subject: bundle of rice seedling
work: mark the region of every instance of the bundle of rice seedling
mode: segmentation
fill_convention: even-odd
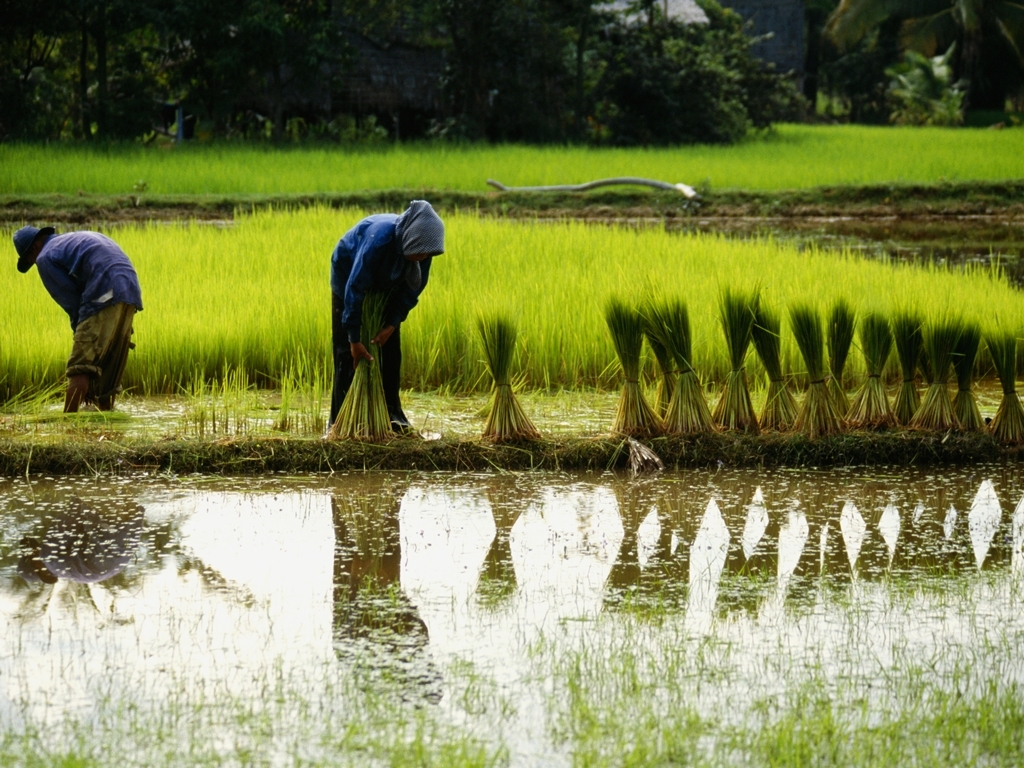
[[[841,418],[845,418],[850,409],[850,403],[843,384],[843,376],[850,349],[854,338],[856,319],[855,312],[844,299],[837,299],[832,305],[829,311],[827,326],[828,363],[830,374],[827,384],[828,391]]]
[[[362,309],[361,341],[373,358],[372,362],[365,359],[360,360],[355,371],[353,380],[329,434],[330,439],[349,439],[371,441],[383,440],[393,436],[382,384],[380,368],[380,347],[370,342],[382,326],[387,297],[383,294],[374,292],[365,296]]]
[[[921,405],[910,423],[911,427],[943,431],[958,427],[959,423],[954,413],[948,385],[951,373],[954,352],[963,332],[964,324],[962,318],[953,318],[931,324],[924,334],[924,349],[930,365],[931,380]]]
[[[1002,443],[1017,444],[1024,443],[1024,408],[1016,392],[1016,374],[1017,340],[1012,333],[987,335],[986,342],[1003,389],[1003,396],[996,414],[991,423],[991,428],[994,438]]]
[[[905,312],[901,312],[893,317],[891,324],[892,332],[902,375],[902,382],[893,406],[894,415],[900,425],[909,425],[920,406],[920,401],[915,382],[918,368],[923,352],[922,322],[918,316]]]
[[[752,331],[753,343],[768,376],[769,384],[765,402],[760,418],[760,428],[767,430],[785,431],[789,429],[795,424],[797,413],[797,403],[783,375],[781,360],[781,320],[779,314],[760,302],[755,312],[755,319]]]
[[[826,386],[825,377],[824,340],[820,316],[817,310],[805,305],[798,305],[789,309],[794,336],[799,347],[807,369],[809,385],[797,417],[795,427],[812,439],[822,436],[838,433],[841,429],[841,418]]]
[[[644,321],[641,313],[625,304],[616,297],[607,303],[605,314],[615,349],[625,377],[612,428],[614,432],[632,436],[648,437],[662,432],[659,418],[644,398],[639,385],[640,361],[644,332]]]
[[[959,387],[953,401],[953,412],[964,431],[982,431],[985,425],[979,410],[973,389],[974,371],[981,338],[980,327],[974,323],[964,324],[963,331],[954,352],[953,363]]]
[[[648,309],[648,328],[670,354],[678,373],[673,391],[663,418],[665,431],[671,434],[685,434],[711,432],[715,428],[699,377],[691,364],[692,356],[692,339],[688,311],[684,301],[674,300],[650,305]]]
[[[852,403],[848,418],[850,424],[857,427],[877,429],[889,428],[896,425],[895,415],[889,403],[881,377],[893,345],[893,340],[888,321],[880,314],[870,313],[862,319],[859,329],[860,344],[868,374],[867,378]]]
[[[678,370],[675,365],[671,354],[661,338],[662,333],[655,325],[653,306],[648,305],[644,313],[645,335],[657,361],[660,373],[658,377],[655,395],[655,408],[659,416],[664,418],[675,387],[675,383]]]
[[[512,389],[510,373],[516,345],[517,331],[512,321],[505,317],[493,316],[478,319],[478,327],[482,341],[487,366],[493,378],[493,395],[489,412],[483,433],[484,437],[498,442],[539,439],[540,434],[523,410]]]
[[[759,305],[759,297],[757,293],[746,295],[726,289],[722,293],[720,301],[720,319],[729,351],[730,371],[726,377],[725,388],[713,412],[714,422],[723,428],[757,434],[760,430],[752,404],[744,368],[745,357],[752,340],[755,313]]]

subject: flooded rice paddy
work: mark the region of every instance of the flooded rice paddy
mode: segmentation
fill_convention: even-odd
[[[1024,757],[1024,477],[1013,465],[934,470],[686,471],[635,479],[615,474],[357,474],[238,482],[210,477],[0,480],[0,761],[51,764],[633,765],[652,764],[1016,764]]]

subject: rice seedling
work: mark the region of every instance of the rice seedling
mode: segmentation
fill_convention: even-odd
[[[893,338],[889,323],[881,314],[870,313],[862,318],[859,328],[860,345],[868,373],[867,377],[852,403],[847,419],[852,426],[874,429],[882,429],[896,426],[896,418],[888,399],[882,377],[885,367],[893,346]]]
[[[675,379],[674,388],[663,418],[665,431],[670,434],[686,434],[710,432],[714,430],[714,425],[699,377],[692,365],[692,337],[687,305],[679,300],[668,300],[649,305],[647,323],[649,329],[670,354],[678,373]]]
[[[613,432],[636,437],[648,437],[661,433],[662,427],[659,418],[644,398],[639,384],[640,362],[645,323],[641,313],[627,305],[618,298],[612,298],[606,305],[606,320],[625,379],[618,403],[612,427]]]
[[[794,427],[812,439],[841,432],[841,418],[825,384],[824,338],[819,312],[808,305],[796,305],[790,308],[791,326],[807,370],[809,384]]]
[[[1017,340],[1013,333],[994,333],[986,336],[986,343],[1002,386],[1003,394],[1000,404],[990,426],[994,438],[1000,442],[1010,444],[1024,444],[1024,408],[1016,391]]]
[[[797,415],[797,403],[783,374],[781,359],[781,319],[777,312],[760,302],[756,310],[752,334],[753,343],[767,374],[769,382],[765,403],[760,418],[760,427],[765,430],[785,431],[791,428],[795,423]]]
[[[979,431],[984,429],[985,424],[980,412],[973,389],[975,367],[981,339],[981,328],[975,323],[965,323],[962,333],[954,351],[953,363],[958,383],[958,389],[953,401],[954,414],[962,429],[966,431]]]
[[[959,426],[953,407],[948,387],[954,353],[963,331],[964,323],[962,318],[951,318],[930,323],[924,334],[924,348],[931,369],[931,380],[921,405],[910,423],[911,427],[941,431],[945,431]]]
[[[900,425],[909,425],[920,407],[920,399],[916,386],[917,371],[923,352],[922,319],[915,314],[900,310],[892,319],[891,327],[902,376],[902,380],[893,407],[895,417]]]
[[[828,391],[841,418],[845,418],[850,408],[850,402],[847,396],[843,382],[843,376],[855,332],[856,322],[855,312],[845,299],[839,297],[830,307],[827,323],[827,336],[828,362],[830,375],[827,382]]]
[[[368,293],[364,300],[362,310],[361,340],[374,360],[361,359],[356,368],[352,383],[329,434],[330,439],[345,439],[379,441],[393,436],[383,389],[380,367],[380,347],[370,341],[382,327],[387,296],[379,293]]]
[[[725,380],[725,387],[713,411],[713,419],[716,424],[726,429],[742,431],[755,434],[759,433],[759,425],[752,404],[744,366],[747,352],[752,340],[755,314],[759,305],[759,295],[756,291],[750,294],[745,294],[726,289],[721,294],[719,303],[720,321],[727,343],[730,368]]]
[[[493,380],[493,394],[483,436],[497,442],[538,439],[540,434],[523,410],[513,391],[511,383],[511,369],[516,347],[517,332],[514,324],[509,318],[501,316],[491,316],[477,319],[487,366]]]
[[[654,406],[659,416],[664,420],[675,386],[676,377],[679,370],[675,365],[670,352],[667,347],[660,339],[660,333],[651,324],[651,311],[648,307],[644,312],[645,330],[645,336],[655,356],[659,370],[654,400]]]

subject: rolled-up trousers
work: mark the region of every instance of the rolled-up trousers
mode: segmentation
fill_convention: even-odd
[[[343,297],[332,291],[332,330],[334,377],[329,424],[333,425],[353,380],[354,372],[350,345],[346,331],[342,324],[344,305]],[[379,360],[385,398],[389,414],[392,419],[398,417],[405,420],[399,397],[402,358],[401,345],[400,324],[397,324],[388,341],[380,348]]]

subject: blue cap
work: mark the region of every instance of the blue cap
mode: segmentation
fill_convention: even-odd
[[[33,244],[40,235],[47,236],[55,234],[55,229],[52,227],[45,227],[41,229],[31,226],[25,226],[16,231],[13,236],[14,245],[19,257],[17,266],[20,273],[26,273],[31,267],[33,263],[27,258]]]

